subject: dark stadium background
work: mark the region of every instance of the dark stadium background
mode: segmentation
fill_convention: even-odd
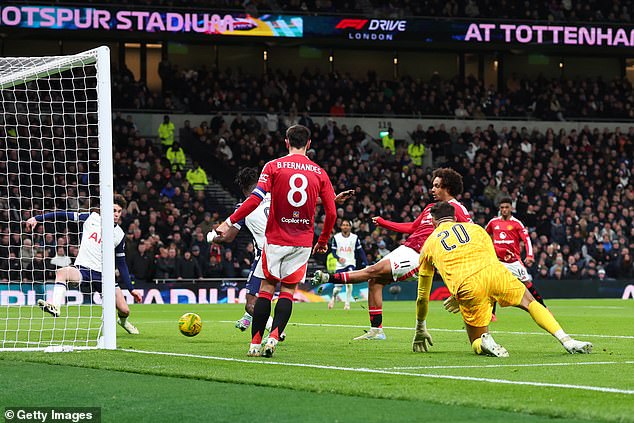
[[[224,219],[241,196],[232,180],[240,166],[258,166],[284,153],[283,132],[292,123],[308,124],[313,132],[313,159],[328,171],[336,191],[354,188],[358,194],[339,209],[339,217],[351,218],[371,262],[379,259],[378,242],[383,241],[393,250],[404,237],[373,227],[370,218],[376,215],[399,221],[412,220],[429,200],[431,168],[450,165],[464,175],[465,193],[459,198],[482,226],[496,214],[496,200],[509,194],[514,200],[514,214],[529,227],[537,261],[530,271],[545,297],[621,297],[634,277],[634,183],[634,91],[634,27],[631,23],[631,6],[626,2],[571,1],[495,2],[485,0],[447,1],[338,2],[286,1],[188,2],[188,9],[172,2],[90,3],[71,2],[51,4],[58,8],[96,8],[111,11],[145,11],[149,12],[232,16],[243,36],[138,30],[103,30],[52,29],[12,26],[2,14],[0,49],[1,56],[72,54],[106,44],[111,49],[115,169],[115,188],[133,205],[123,219],[131,268],[137,267],[137,283],[192,277],[182,273],[184,252],[198,250],[200,276],[230,280],[244,275],[248,234],[243,234],[228,248],[210,250],[203,235]],[[188,161],[183,171],[172,171],[156,134],[164,115],[169,116]],[[196,194],[184,181],[194,158],[203,166],[211,183],[202,194]],[[254,29],[244,23],[251,17],[280,29],[263,36],[243,35]],[[418,137],[426,147],[422,165],[413,165],[406,149]],[[396,155],[385,154],[380,137],[391,126],[397,142]],[[315,257],[308,272],[324,266],[324,257]],[[410,298],[415,288],[405,286],[398,299]],[[145,260],[139,260],[138,243],[146,244]],[[295,17],[303,20],[303,36],[298,36]],[[8,254],[8,244],[1,238],[0,254]],[[174,260],[168,258],[170,246],[178,251]],[[4,4],[1,11],[27,3]],[[483,29],[492,28],[487,42]],[[210,264],[210,256],[215,256],[219,264]]]

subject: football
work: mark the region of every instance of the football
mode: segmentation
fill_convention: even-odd
[[[199,315],[192,313],[186,313],[179,318],[178,324],[180,332],[187,337],[191,337],[195,336],[201,332],[202,326],[202,321]]]

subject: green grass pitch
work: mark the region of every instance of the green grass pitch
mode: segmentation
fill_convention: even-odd
[[[592,355],[570,355],[549,335],[536,326],[527,313],[517,309],[501,309],[491,330],[496,340],[510,351],[508,360],[473,355],[460,318],[443,311],[441,302],[431,302],[428,325],[435,342],[429,353],[417,354],[410,352],[415,318],[413,302],[385,302],[383,311],[387,341],[352,341],[368,326],[367,303],[353,303],[351,311],[344,311],[339,303],[334,310],[327,310],[325,303],[295,303],[287,337],[271,359],[246,357],[250,336],[234,328],[232,323],[242,315],[243,305],[132,305],[131,321],[141,330],[140,336],[131,336],[118,327],[118,351],[80,351],[64,353],[0,352],[0,408],[18,406],[102,406],[102,421],[201,421],[314,422],[461,421],[511,422],[634,421],[634,300],[551,300],[546,303],[567,332],[595,344]],[[190,339],[178,333],[177,320],[185,312],[197,312],[203,319],[202,333]]]

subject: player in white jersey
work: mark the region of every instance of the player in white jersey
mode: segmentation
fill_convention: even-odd
[[[267,194],[257,208],[242,221],[234,223],[232,227],[222,236],[217,235],[216,231],[210,231],[207,237],[209,242],[220,243],[229,243],[233,241],[242,227],[246,226],[252,234],[255,250],[255,259],[251,265],[251,269],[247,281],[247,289],[245,311],[244,315],[236,322],[235,327],[243,331],[249,327],[252,321],[253,309],[261,283],[261,278],[254,275],[254,271],[261,256],[262,249],[266,241],[265,235],[265,231],[270,208],[270,194]],[[258,180],[259,174],[255,168],[245,168],[240,170],[236,178],[236,182],[239,186],[244,195],[248,197],[253,190]],[[269,329],[270,324],[266,323]],[[273,323],[271,318],[269,323]],[[239,203],[236,208],[242,204]]]
[[[340,226],[341,232],[334,235],[331,241],[331,250],[333,255],[337,260],[336,273],[346,272],[355,270],[357,262],[361,262],[361,267],[367,266],[367,258],[357,235],[351,232],[352,226],[350,220],[343,219]],[[343,288],[343,284],[334,284],[332,297],[328,304],[329,309],[333,308],[338,295]],[[352,284],[346,284],[346,299],[344,305],[344,310],[349,310],[352,297]]]
[[[73,265],[57,269],[52,301],[38,300],[38,305],[46,312],[55,317],[60,317],[60,307],[64,301],[68,282],[82,283],[90,283],[96,291],[101,292],[102,255],[101,248],[101,217],[97,212],[87,213],[80,213],[65,211],[57,211],[29,218],[26,222],[26,230],[34,230],[38,223],[48,221],[57,221],[61,220],[83,222],[83,231],[79,251]],[[115,262],[120,274],[121,281],[138,303],[142,300],[141,295],[133,289],[125,257],[125,238],[124,233],[117,223],[126,204],[125,198],[119,194],[114,196],[114,222]],[[119,318],[118,322],[129,334],[139,334],[138,329],[127,320],[130,310],[121,290],[115,280],[115,288],[116,306]]]
[[[233,241],[242,227],[246,226],[252,234],[256,253],[254,262],[252,263],[246,286],[247,289],[245,311],[244,315],[235,323],[235,327],[244,332],[251,325],[254,305],[261,285],[261,278],[255,276],[254,271],[261,257],[262,249],[266,242],[265,231],[269,214],[270,206],[270,193],[267,193],[256,209],[243,220],[234,224],[223,236],[219,236],[215,231],[210,231],[207,237],[208,242],[221,243],[229,243]],[[245,168],[240,170],[236,178],[236,182],[245,196],[249,196],[258,182],[259,174],[255,168]],[[340,204],[354,194],[354,190],[349,190],[341,193],[335,197],[335,201]],[[269,318],[266,329],[269,331],[273,320]],[[285,333],[281,333],[280,340],[285,339]],[[236,208],[240,206],[240,202]]]

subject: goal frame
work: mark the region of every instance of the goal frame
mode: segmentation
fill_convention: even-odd
[[[68,56],[53,56],[49,62],[8,75],[0,76],[0,90],[13,86],[17,83],[24,84],[43,76],[63,72],[78,66],[94,63],[96,68],[97,115],[99,171],[100,211],[102,222],[114,222],[113,205],[113,175],[112,132],[110,55],[110,50],[106,45],[97,48]],[[116,328],[114,225],[102,224],[101,248],[102,252],[102,314],[101,333],[96,342],[96,346],[53,345],[28,347],[4,348],[0,347],[0,351],[34,351],[63,352],[76,350],[97,349],[117,349]]]

